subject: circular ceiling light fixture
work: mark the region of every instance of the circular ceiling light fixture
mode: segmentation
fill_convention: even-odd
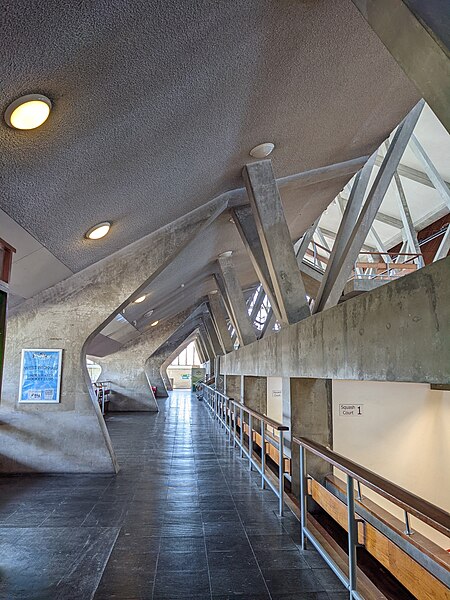
[[[42,125],[47,119],[50,113],[52,106],[51,101],[45,96],[38,94],[30,94],[19,98],[12,102],[5,111],[5,120],[8,126],[21,130],[29,130],[34,129]]]
[[[143,302],[146,298],[146,295],[145,295],[138,297],[134,302],[134,303],[138,303],[138,304]]]
[[[151,327],[152,327],[156,326],[159,322],[159,320],[154,321],[152,324],[151,322]]]
[[[102,238],[107,235],[111,227],[111,222],[103,222],[96,225],[91,228],[86,232],[85,237],[92,240],[97,240]]]
[[[273,151],[275,147],[276,146],[272,143],[266,142],[267,143],[263,143],[256,146],[251,150],[249,154],[254,158],[262,159],[270,155]]]

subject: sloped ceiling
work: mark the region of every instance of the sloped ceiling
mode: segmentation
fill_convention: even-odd
[[[264,140],[275,141],[274,165],[278,177],[369,154],[417,101],[417,93],[349,0],[334,1],[262,0],[139,1],[53,2],[49,0],[18,0],[4,4],[0,58],[1,79],[0,106],[2,112],[15,97],[37,91],[49,96],[54,105],[50,118],[40,129],[28,132],[12,131],[3,122],[0,127],[1,208],[49,250],[67,268],[75,272],[186,213],[227,190],[241,186],[241,170],[251,148]],[[99,244],[82,238],[90,226],[105,219],[113,221],[112,233]]]

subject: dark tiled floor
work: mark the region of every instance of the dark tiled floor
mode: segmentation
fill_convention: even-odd
[[[174,392],[169,400],[160,403],[159,414],[122,414],[108,417],[108,426],[122,469],[117,477],[85,476],[0,478],[0,600],[138,600],[161,599],[224,600],[231,598],[250,600],[339,600],[349,597],[336,578],[314,551],[301,552],[298,548],[298,529],[295,517],[289,513],[281,520],[276,516],[277,500],[271,492],[259,490],[260,480],[230,447],[222,432],[215,427],[204,405],[188,393]]]

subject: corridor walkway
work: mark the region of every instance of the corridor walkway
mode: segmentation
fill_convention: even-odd
[[[339,600],[349,597],[337,579],[313,550],[302,553],[298,549],[298,522],[290,513],[280,521],[276,515],[276,499],[270,491],[261,491],[258,478],[229,446],[225,437],[214,425],[205,406],[188,392],[173,392],[168,400],[161,402],[159,414],[116,414],[108,417],[108,428],[122,468],[118,476],[8,477],[0,480],[0,599],[5,600],[134,600],[167,599],[224,600],[230,598],[253,600],[274,599]]]

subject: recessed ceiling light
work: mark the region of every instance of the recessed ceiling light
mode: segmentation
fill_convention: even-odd
[[[52,105],[50,100],[45,96],[37,94],[30,94],[17,99],[9,105],[5,112],[5,121],[10,127],[22,130],[29,130],[34,129],[42,125],[48,118]]]
[[[263,143],[256,146],[251,150],[249,154],[253,157],[256,158],[264,158],[271,154],[275,147],[273,143],[270,143],[266,142],[268,143]]]
[[[155,321],[152,323],[151,322],[151,327],[157,326],[156,325],[160,322],[157,320]]]
[[[185,283],[183,283],[179,286],[182,288],[186,287],[185,286]]]
[[[142,295],[144,296],[141,296],[134,301],[134,303],[140,303],[144,301],[146,297],[146,295]]]
[[[91,228],[86,232],[85,237],[89,239],[96,240],[100,239],[107,235],[109,231],[111,226],[111,222],[103,222],[96,225]]]

